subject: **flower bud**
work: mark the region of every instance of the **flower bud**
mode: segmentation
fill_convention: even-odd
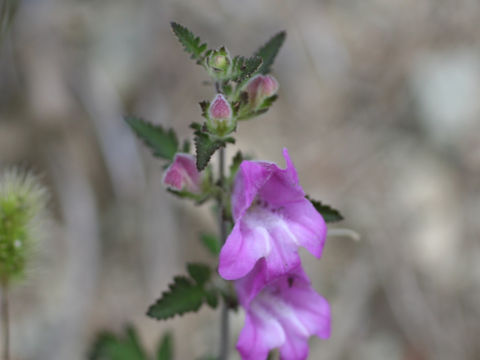
[[[216,120],[227,120],[231,119],[232,115],[232,110],[230,104],[222,94],[217,94],[209,108],[209,118]]]
[[[273,76],[269,75],[257,75],[248,82],[246,86],[246,91],[248,95],[249,102],[254,109],[260,106],[265,99],[274,95],[277,93],[279,86],[278,82]]]
[[[217,94],[214,99],[211,103],[208,110],[208,115],[207,126],[211,132],[222,136],[232,131],[235,127],[235,123],[232,117],[232,109],[230,104],[225,97],[221,94]]]
[[[220,79],[224,78],[228,75],[232,61],[228,51],[225,47],[221,47],[220,49],[212,51],[208,57],[207,62],[210,74],[214,77]]]
[[[162,182],[167,188],[178,191],[187,191],[193,193],[200,193],[201,189],[201,178],[196,166],[195,158],[193,155],[182,153],[176,153],[171,165],[165,171]]]

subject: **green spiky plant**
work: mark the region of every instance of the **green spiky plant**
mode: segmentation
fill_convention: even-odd
[[[9,296],[9,290],[12,285],[24,278],[29,264],[40,236],[38,230],[40,222],[45,213],[48,196],[46,189],[41,185],[37,177],[28,172],[15,169],[7,169],[0,177],[0,276],[1,298],[4,360],[10,360]]]

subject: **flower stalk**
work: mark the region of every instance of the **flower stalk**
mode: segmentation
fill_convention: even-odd
[[[8,288],[8,284],[6,280],[1,281],[1,310],[2,322],[3,344],[3,360],[10,360],[10,337],[9,314],[9,307]]]
[[[220,238],[222,245],[225,243],[227,236],[227,226],[225,212],[226,212],[224,200],[225,184],[225,148],[221,147],[219,150],[219,184],[221,189],[221,193],[218,199],[219,213],[219,224]],[[229,338],[229,310],[227,302],[223,301],[221,310],[220,343],[219,360],[228,360]]]

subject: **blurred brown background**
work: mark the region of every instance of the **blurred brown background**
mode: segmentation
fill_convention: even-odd
[[[102,329],[120,330],[127,321],[139,326],[144,344],[151,349],[164,329],[174,329],[178,360],[186,360],[217,351],[219,314],[205,308],[197,314],[159,323],[145,317],[146,308],[161,294],[174,274],[182,273],[185,260],[211,260],[196,239],[196,231],[215,231],[215,223],[206,206],[200,210],[165,193],[161,185],[162,167],[127,129],[120,116],[130,112],[175,129],[183,138],[189,135],[188,123],[200,120],[199,101],[213,97],[213,89],[202,84],[207,74],[190,60],[171,33],[169,23],[173,19],[191,28],[212,46],[227,45],[232,54],[249,54],[276,32],[285,28],[289,35],[273,69],[280,83],[280,99],[265,116],[239,126],[237,145],[262,159],[283,163],[281,149],[288,148],[306,192],[341,209],[347,219],[340,226],[354,229],[362,235],[361,242],[329,237],[322,260],[303,254],[315,287],[333,306],[333,332],[330,340],[311,339],[311,359],[407,360],[480,358],[480,223],[478,219],[480,208],[480,3],[476,0],[302,0],[22,0],[10,31],[4,35],[0,56],[0,165],[26,165],[42,175],[53,193],[51,208],[55,218],[30,280],[12,293],[14,355],[21,360],[83,360],[96,333]],[[233,342],[242,326],[242,313],[234,317]]]

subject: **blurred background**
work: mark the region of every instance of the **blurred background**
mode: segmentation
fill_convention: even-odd
[[[128,321],[138,327],[143,343],[151,350],[165,329],[174,330],[177,360],[186,360],[217,351],[219,313],[206,308],[195,314],[160,323],[145,317],[146,308],[160,295],[174,275],[183,273],[186,260],[216,261],[198,244],[197,231],[215,232],[215,221],[206,206],[198,209],[167,194],[161,186],[162,167],[126,127],[121,114],[133,113],[176,130],[182,138],[190,136],[189,123],[201,120],[198,101],[212,98],[214,89],[201,83],[208,79],[202,68],[194,64],[171,33],[169,22],[173,20],[188,26],[212,47],[226,44],[232,54],[248,55],[278,31],[285,29],[289,36],[274,65],[274,74],[280,82],[280,98],[270,111],[259,119],[241,124],[237,134],[237,145],[228,149],[230,156],[239,148],[283,166],[282,147],[288,148],[306,192],[340,209],[347,220],[337,226],[354,229],[363,237],[360,242],[330,237],[320,261],[303,253],[314,287],[328,299],[333,309],[333,333],[328,342],[311,338],[311,359],[408,360],[480,358],[480,133],[480,3],[476,0],[300,0],[194,0],[3,0],[2,6],[18,2],[18,10],[9,28],[3,19],[0,55],[0,166],[20,165],[32,168],[52,190],[51,210],[54,218],[29,280],[12,292],[12,346],[15,360],[84,360],[97,332],[104,329],[120,331]],[[232,344],[243,324],[241,311],[233,319]],[[238,358],[232,346],[232,360]]]

